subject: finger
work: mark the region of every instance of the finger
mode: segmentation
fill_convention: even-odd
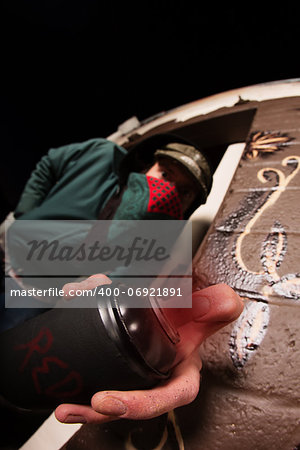
[[[111,281],[106,275],[102,274],[95,274],[84,280],[80,282],[68,283],[63,286],[64,296],[65,299],[69,299],[74,297],[74,292],[79,291],[90,290],[100,285],[111,284]]]
[[[192,308],[165,308],[164,312],[171,321],[174,326],[178,328],[187,323],[193,321],[200,322],[229,322],[236,319],[243,309],[243,303],[238,295],[227,284],[217,284],[201,290],[193,292],[192,297]]]
[[[63,423],[69,424],[82,423],[97,423],[99,424],[109,422],[117,419],[120,417],[105,415],[101,414],[97,412],[90,406],[71,404],[62,404],[57,407],[55,411],[55,416],[57,420]]]
[[[152,389],[136,391],[108,391],[96,393],[92,399],[92,406],[98,413],[106,415],[110,417],[114,416],[120,418],[146,420],[156,417],[173,409],[187,404],[194,400],[197,395],[199,390],[201,362],[198,352],[194,352],[188,359],[178,364],[174,370],[170,379]]]
[[[192,320],[178,328],[181,340],[178,346],[178,352],[176,362],[181,359],[186,357],[192,352],[209,336],[238,318],[243,309],[243,303],[240,297],[228,286],[224,284],[215,285],[194,293],[193,298]]]
[[[243,302],[236,292],[226,284],[217,284],[204,289],[200,291],[195,291],[193,294],[193,320],[197,322],[225,322],[229,323],[237,319],[243,310]]]

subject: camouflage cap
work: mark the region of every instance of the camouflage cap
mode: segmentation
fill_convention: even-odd
[[[190,173],[198,184],[200,188],[201,196],[203,197],[203,201],[205,202],[211,187],[212,182],[212,178],[211,169],[207,160],[203,154],[197,149],[194,146],[176,142],[172,142],[164,146],[160,149],[157,149],[154,154],[156,158],[165,157],[174,159],[184,166]]]

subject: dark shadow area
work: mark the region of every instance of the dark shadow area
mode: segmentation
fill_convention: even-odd
[[[20,448],[31,436],[37,429],[46,419],[47,415],[30,414],[32,415],[12,411],[6,408],[0,408],[1,434],[0,449],[7,450],[16,450]]]
[[[36,0],[4,0],[0,5],[2,80],[0,91],[1,145],[0,189],[4,201],[1,205],[1,218],[15,206],[28,175],[42,155],[50,148],[95,137],[104,137],[114,132],[119,124],[135,114],[141,121],[152,115],[216,93],[262,82],[294,78],[299,75],[295,45],[299,38],[297,6],[293,5],[286,7],[283,17],[279,18],[277,10],[261,5],[259,12],[254,8],[245,12],[242,6],[219,4],[216,12],[215,4],[147,1],[141,8],[123,3],[110,3],[93,0],[58,1],[48,0],[41,3]]]

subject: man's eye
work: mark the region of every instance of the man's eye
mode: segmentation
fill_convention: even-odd
[[[166,171],[162,171],[161,174],[163,178],[167,178],[168,175]]]

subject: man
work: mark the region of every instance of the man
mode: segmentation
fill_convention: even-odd
[[[91,220],[95,219],[129,218],[128,204],[132,203],[133,197],[138,206],[135,212],[129,215],[133,219],[141,219],[180,218],[187,217],[191,211],[205,201],[211,187],[212,177],[210,166],[205,156],[198,149],[181,138],[166,134],[147,139],[136,146],[129,153],[123,148],[105,139],[95,139],[50,150],[37,165],[26,185],[14,213],[15,218],[24,220],[83,219]],[[156,208],[150,210],[149,200],[159,206],[158,199],[151,198],[151,177],[161,179],[164,183],[173,185],[172,197],[179,196],[180,207],[177,212]],[[170,198],[164,195],[166,203],[170,203]],[[121,201],[126,191],[126,201]],[[190,200],[186,203],[186,196],[190,196]]]
[[[141,146],[137,146],[135,150],[127,154],[126,150],[104,139],[94,139],[81,144],[76,144],[49,151],[38,164],[25,188],[15,212],[16,220],[69,219],[178,219],[187,218],[196,207],[205,202],[211,186],[211,173],[209,165],[203,154],[194,146],[179,138],[164,136],[160,143],[155,145],[150,140],[141,153]],[[80,405],[60,405],[55,412],[58,420],[68,423],[81,422],[101,423],[119,418],[144,419],[153,417],[194,400],[199,388],[201,362],[198,355],[197,348],[205,338],[238,317],[242,309],[242,304],[238,296],[227,286],[213,286],[193,294],[193,307],[177,314],[175,310],[168,310],[167,313],[179,331],[181,338],[178,355],[171,378],[156,388],[145,391],[119,392],[100,392],[95,394],[92,400],[92,407]],[[103,277],[94,276],[79,285],[84,289],[91,288],[103,282]],[[65,287],[66,295],[69,287]]]
[[[196,147],[180,137],[168,134],[161,134],[144,140],[133,148],[130,152],[114,143],[102,138],[91,139],[87,141],[64,146],[56,149],[52,149],[39,161],[26,184],[13,216],[18,220],[30,220],[30,238],[42,240],[48,237],[44,235],[46,226],[41,231],[40,220],[84,220],[88,221],[100,219],[137,220],[183,219],[188,217],[200,204],[205,202],[211,186],[212,177],[210,168],[206,158]],[[1,303],[0,332],[26,319],[44,311],[40,308],[37,300],[35,309],[4,309],[4,295],[1,295]],[[22,245],[18,241],[27,238],[13,235],[14,245]],[[60,241],[64,242],[64,237],[63,233],[54,237]],[[81,232],[78,239],[83,240]]]

